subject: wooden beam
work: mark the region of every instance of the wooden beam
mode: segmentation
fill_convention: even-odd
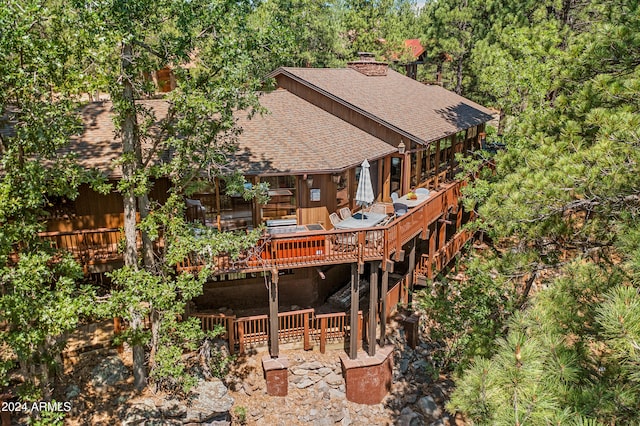
[[[356,359],[357,357],[359,322],[358,312],[359,308],[359,282],[358,265],[355,263],[351,263],[351,299],[350,322],[350,334],[349,355],[350,359]]]
[[[438,188],[439,184],[439,176],[440,154],[440,150],[441,140],[437,140],[436,143],[435,164],[434,171],[435,177],[434,188]]]
[[[384,157],[383,174],[383,188],[382,192],[383,196],[383,202],[391,202],[390,196],[391,174],[391,156]]]
[[[380,313],[380,346],[383,347],[386,345],[386,332],[387,310],[387,294],[388,290],[389,268],[383,270],[382,276],[381,289],[381,297],[382,301]]]
[[[371,264],[370,280],[369,303],[369,320],[367,337],[368,339],[368,356],[374,356],[376,351],[376,333],[377,319],[378,297],[378,270],[380,263],[379,261],[373,261]]]
[[[269,328],[270,354],[272,358],[276,358],[279,356],[278,327],[278,270],[274,268],[268,276],[269,304]]]
[[[440,224],[439,234],[438,249],[439,250],[443,248],[446,242],[446,231],[447,221],[445,220],[439,220]]]

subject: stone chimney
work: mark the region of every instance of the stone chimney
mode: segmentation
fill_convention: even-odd
[[[383,62],[377,62],[373,53],[363,52],[359,52],[360,59],[357,61],[348,62],[347,66],[367,76],[386,76],[388,69],[388,64]]]

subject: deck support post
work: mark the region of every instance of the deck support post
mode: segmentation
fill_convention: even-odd
[[[370,280],[369,303],[368,334],[367,332],[368,346],[368,356],[374,356],[376,351],[376,333],[377,321],[378,299],[378,269],[380,265],[380,261],[373,261],[371,264]]]
[[[389,278],[389,266],[383,270],[382,274],[381,291],[381,300],[382,300],[380,312],[380,346],[383,347],[386,345],[386,332],[387,310],[388,309],[387,304],[388,282]]]
[[[357,358],[359,319],[358,313],[359,309],[359,299],[360,295],[359,290],[359,282],[358,263],[351,263],[351,299],[350,322],[350,334],[349,355],[350,359],[355,359]]]
[[[408,302],[411,303],[412,301],[412,297],[414,282],[414,278],[416,263],[416,253],[417,237],[413,237],[411,244],[411,248],[409,254],[408,277],[408,284],[407,288],[408,294]]]
[[[270,354],[272,358],[276,358],[279,356],[278,327],[278,273],[277,268],[271,271],[268,277],[269,305],[269,324]]]

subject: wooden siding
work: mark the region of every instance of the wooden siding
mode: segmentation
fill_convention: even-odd
[[[69,208],[69,214],[55,216],[47,221],[47,232],[68,232],[80,230],[93,230],[103,228],[121,228],[124,224],[123,217],[123,200],[121,195],[115,190],[106,195],[100,194],[92,190],[89,185],[83,184],[78,188],[79,193],[75,200],[67,201]],[[150,197],[162,203],[166,202],[169,185],[169,179],[159,179],[154,184]],[[111,184],[115,186],[118,182],[112,181]]]

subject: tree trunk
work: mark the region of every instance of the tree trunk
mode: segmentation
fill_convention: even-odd
[[[138,152],[140,143],[137,132],[137,117],[133,87],[131,81],[132,76],[130,70],[133,58],[133,50],[131,44],[125,43],[122,48],[122,63],[123,97],[122,101],[124,108],[120,112],[121,116],[123,152],[125,159],[122,165],[122,179],[126,182],[132,182],[138,166]],[[134,188],[131,184],[123,194],[124,208],[125,251],[123,256],[125,265],[137,269],[137,229],[136,215],[137,209]],[[137,390],[141,390],[146,386],[145,353],[144,348],[135,338],[133,346],[133,359],[134,385]],[[140,331],[142,327],[141,315],[132,308],[131,317],[131,326],[134,333]]]
[[[139,391],[143,390],[147,383],[145,365],[144,367],[145,354],[144,347],[137,342],[137,336],[134,337],[133,354],[133,363],[134,385],[135,389]],[[132,319],[131,326],[134,331],[142,329],[142,319],[138,312],[135,312],[132,308],[131,317]]]
[[[149,236],[147,232],[141,231],[142,239],[142,251],[144,266],[147,271],[154,272],[156,268],[156,266],[153,248],[153,243]],[[138,197],[138,201],[141,221],[142,221],[148,216],[149,212],[149,207],[150,203],[148,195],[144,193],[144,195]]]
[[[137,120],[133,87],[131,83],[130,68],[132,65],[133,55],[132,46],[126,42],[122,48],[122,61],[123,97],[124,110],[120,112],[120,116],[122,132],[123,155],[126,159],[122,165],[122,180],[131,182],[135,174],[137,166],[136,155],[136,145],[140,144],[137,138],[136,125]],[[136,202],[136,198],[133,186],[131,186],[123,193],[124,209],[124,227],[126,244],[124,254],[124,261],[125,265],[135,268],[137,267],[136,214],[137,209]]]
[[[151,372],[155,367],[155,358],[157,351],[158,347],[159,335],[159,329],[161,321],[160,313],[156,309],[152,309],[150,314],[151,316],[151,340],[149,360],[149,368]]]
[[[504,108],[501,108],[499,117],[497,133],[498,136],[502,136],[504,131],[505,122],[506,116],[504,110]]]

